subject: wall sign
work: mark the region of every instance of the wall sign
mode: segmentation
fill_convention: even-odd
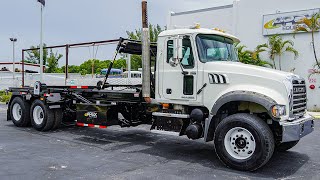
[[[295,28],[297,25],[302,26],[307,26],[304,24],[298,24],[299,20],[306,17],[306,18],[310,18],[315,14],[320,12],[320,9],[313,9],[309,10],[304,10],[291,12],[283,13],[272,14],[264,15],[263,18],[263,35],[268,36],[266,35],[285,34],[289,34],[294,32]]]

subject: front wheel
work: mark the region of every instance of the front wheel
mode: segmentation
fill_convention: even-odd
[[[256,170],[261,167],[268,162],[274,152],[274,148],[275,144],[272,132],[267,124],[261,119],[253,115],[249,114],[235,114],[226,118],[217,126],[214,139],[214,143],[217,155],[221,161],[229,167],[239,170],[250,171]]]

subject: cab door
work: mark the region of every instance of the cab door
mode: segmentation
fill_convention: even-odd
[[[163,65],[162,77],[162,93],[165,99],[173,100],[192,101],[196,101],[197,99],[196,93],[197,81],[197,63],[194,57],[194,49],[192,41],[189,36],[184,36],[182,40],[182,58],[177,60],[174,59],[174,51],[176,51],[176,48],[174,44],[175,39],[169,37],[166,41],[166,61]]]

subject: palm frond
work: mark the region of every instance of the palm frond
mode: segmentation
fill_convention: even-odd
[[[290,40],[285,40],[287,41],[283,41],[281,44],[281,47],[284,48],[287,44],[293,46],[294,46],[294,42]]]
[[[290,52],[294,54],[295,59],[297,59],[299,55],[299,52],[295,49],[292,47],[288,46],[285,50],[286,52]]]
[[[268,48],[269,47],[267,43],[263,43],[265,44],[258,45],[256,48],[256,50],[259,50],[263,48]]]

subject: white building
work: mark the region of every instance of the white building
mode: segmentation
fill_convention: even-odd
[[[315,64],[315,60],[312,47],[311,38],[311,33],[300,33],[293,37],[292,28],[295,23],[291,23],[303,16],[308,16],[315,12],[320,12],[320,0],[309,0],[305,1],[297,0],[239,0],[232,3],[222,6],[183,12],[171,12],[169,16],[167,25],[169,29],[189,26],[199,22],[202,28],[217,28],[225,30],[229,33],[233,34],[240,38],[242,44],[253,50],[257,45],[266,43],[268,39],[268,35],[279,34],[285,39],[293,40],[295,44],[294,48],[298,50],[300,55],[296,61],[292,54],[285,54],[282,58],[282,70],[287,71],[292,71],[306,79],[308,94],[308,110],[320,109],[320,79],[319,75],[309,76]],[[320,34],[318,31],[315,35],[316,42],[315,45],[320,51]],[[268,53],[262,53],[263,60],[268,60]],[[316,88],[312,90],[308,87],[314,84]],[[320,57],[320,53],[317,55]]]

